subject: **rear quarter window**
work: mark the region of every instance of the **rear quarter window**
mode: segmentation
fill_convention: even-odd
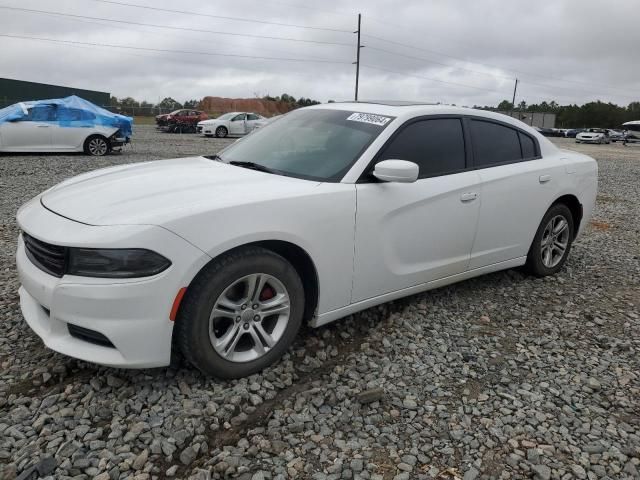
[[[513,162],[518,162],[522,160],[522,156],[519,132],[515,129],[492,122],[474,119],[470,121],[470,125],[472,140],[474,148],[474,164],[476,168],[480,168],[488,166]]]
[[[519,132],[519,136],[522,150],[522,156],[524,160],[527,160],[535,158],[538,156],[536,149],[536,144],[532,137],[524,133]]]

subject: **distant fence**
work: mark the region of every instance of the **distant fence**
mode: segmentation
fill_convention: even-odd
[[[520,120],[530,126],[542,128],[555,128],[556,118],[556,114],[548,112],[531,112],[514,110],[516,111],[502,111],[498,112]]]

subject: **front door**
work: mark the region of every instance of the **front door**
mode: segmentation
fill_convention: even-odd
[[[400,129],[383,148],[376,161],[391,159],[408,160],[418,164],[421,178],[412,184],[371,182],[356,184],[357,200],[354,281],[352,303],[464,272],[468,265],[479,213],[480,197],[480,178],[478,172],[467,169],[467,159],[462,124],[460,118],[434,118],[414,121]]]
[[[230,134],[235,135],[244,135],[249,132],[247,132],[246,118],[246,114],[242,113],[242,114],[237,115],[231,120],[230,125]]]
[[[55,106],[49,105],[37,105],[28,109],[28,113],[26,117],[17,121],[7,122],[2,125],[1,140],[3,147],[13,149],[41,151],[50,149],[52,144],[51,135],[51,129],[55,124]]]

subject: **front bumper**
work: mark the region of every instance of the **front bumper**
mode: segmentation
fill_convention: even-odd
[[[130,143],[130,137],[120,137],[114,136],[110,138],[110,141],[111,147],[120,147],[126,144]]]
[[[131,225],[107,227],[86,225],[66,219],[45,209],[36,198],[21,209],[18,215],[19,226],[29,234],[49,243],[72,246],[87,246],[121,248],[140,246],[154,250],[172,260],[172,266],[155,276],[137,279],[111,279],[83,277],[68,275],[58,278],[48,274],[36,267],[27,257],[23,240],[19,238],[16,260],[21,286],[19,290],[22,313],[27,323],[50,349],[83,360],[109,366],[128,368],[140,368],[166,366],[170,363],[173,323],[168,319],[172,304],[180,288],[187,286],[195,274],[209,259],[205,254],[178,236],[160,227]],[[70,335],[69,325],[85,328],[106,337],[112,346],[104,346]]]

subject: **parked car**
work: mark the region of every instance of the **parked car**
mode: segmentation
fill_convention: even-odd
[[[565,133],[565,137],[570,138],[575,138],[577,135],[578,134],[584,131],[586,129],[568,129]]]
[[[610,141],[613,142],[623,141],[624,139],[624,132],[619,130],[609,129],[607,129],[607,131]]]
[[[624,129],[625,127],[623,143],[625,146],[629,143],[633,143],[640,142],[640,119],[635,121],[630,121],[623,124]]]
[[[112,113],[76,96],[65,97],[67,98],[22,102],[0,109],[0,152],[82,152],[94,156],[102,156],[131,141],[133,118]]]
[[[576,236],[588,225],[597,193],[597,164],[592,158],[576,152],[562,151],[533,129],[515,119],[493,112],[439,105],[397,106],[361,103],[333,103],[294,110],[215,155],[117,166],[70,178],[26,203],[16,215],[21,232],[16,253],[23,317],[50,349],[84,360],[119,367],[154,367],[168,365],[174,348],[207,375],[229,378],[251,375],[277,360],[286,352],[304,321],[316,327],[381,303],[498,270],[524,266],[535,276],[553,275],[564,266]]]
[[[587,143],[606,144],[610,144],[610,140],[607,129],[593,128],[589,128],[584,131],[577,134],[575,138],[576,138],[576,143]]]
[[[222,115],[215,119],[199,122],[197,126],[197,131],[207,137],[212,137],[214,136],[222,138],[229,136],[243,136],[253,131],[256,127],[261,126],[267,123],[268,119],[258,114],[250,112],[231,112]]]
[[[545,136],[550,137],[559,137],[564,136],[564,134],[561,130],[552,128],[540,127],[534,127],[538,132]]]
[[[199,122],[207,119],[208,115],[204,112],[191,109],[179,109],[167,114],[159,115],[155,117],[157,126],[160,127],[165,127],[176,124],[185,125],[195,125]]]

